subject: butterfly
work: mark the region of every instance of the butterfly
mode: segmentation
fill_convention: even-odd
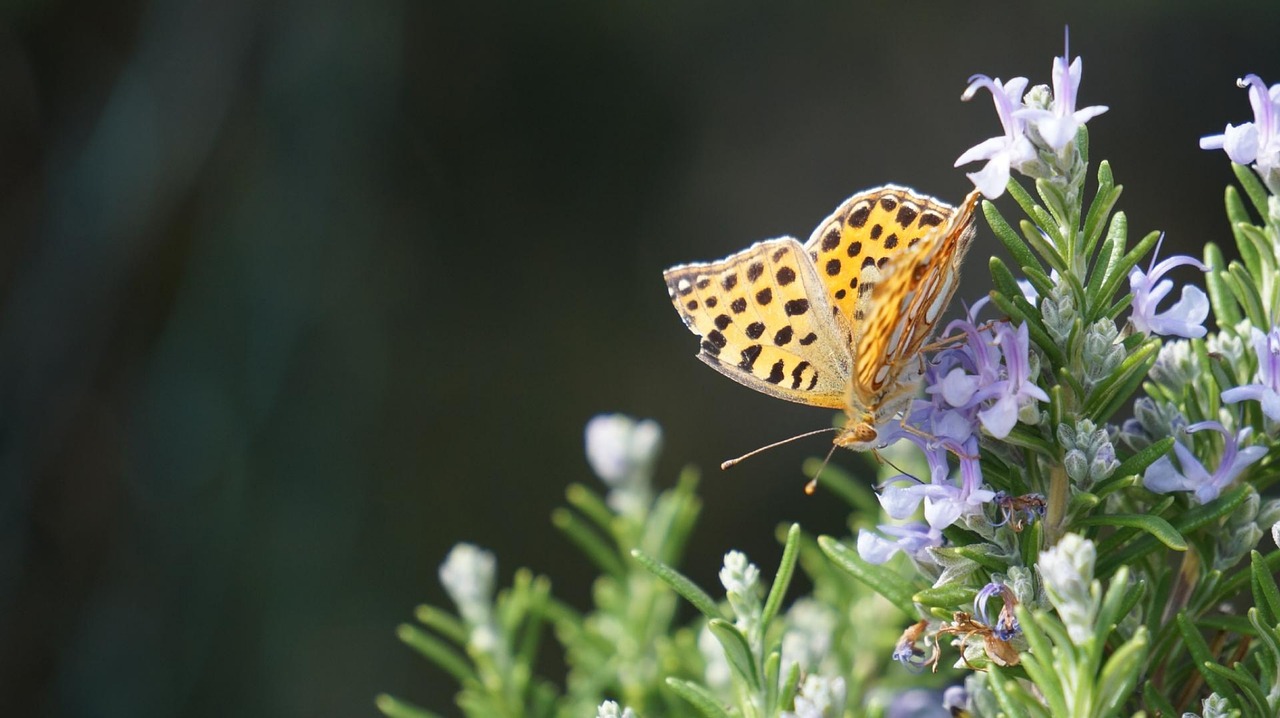
[[[663,272],[669,294],[685,325],[701,339],[698,358],[726,376],[765,394],[803,404],[844,410],[849,418],[834,440],[835,445],[861,452],[882,446],[889,421],[911,404],[925,367],[921,351],[958,286],[960,265],[975,235],[974,212],[980,193],[972,191],[957,208],[904,187],[889,185],[854,194],[819,224],[805,244],[790,236],[763,241],[717,262],[676,265]]]

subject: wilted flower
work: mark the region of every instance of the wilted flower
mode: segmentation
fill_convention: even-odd
[[[982,588],[974,599],[974,613],[980,622],[990,626],[995,636],[1001,640],[1008,641],[1020,633],[1021,629],[1014,612],[1018,601],[1012,590],[1002,582],[991,582]],[[1003,604],[999,613],[993,618],[988,614],[987,605],[991,598],[1000,597]]]

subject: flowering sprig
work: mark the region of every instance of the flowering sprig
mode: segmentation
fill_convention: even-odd
[[[1256,118],[1204,143],[1228,151],[1241,189],[1228,188],[1225,205],[1241,260],[1231,263],[1210,243],[1202,261],[1177,254],[1157,259],[1160,231],[1132,240],[1109,163],[1098,162],[1092,194],[1087,123],[1107,108],[1077,108],[1083,63],[1065,51],[1053,60],[1051,86],[975,75],[963,98],[990,91],[1003,133],[974,147],[960,159],[987,163],[970,177],[991,200],[1007,191],[1023,216],[1012,223],[988,200],[982,212],[1011,259],[990,259],[995,290],[945,331],[923,367],[924,394],[911,403],[895,446],[882,450],[874,481],[863,481],[814,459],[805,471],[852,506],[854,536],[805,536],[795,524],[779,532],[783,550],[771,582],[742,552],[727,551],[720,574],[721,596],[705,591],[676,568],[698,510],[690,473],[673,489],[655,494],[650,481],[661,435],[656,425],[615,415],[592,420],[585,438],[589,462],[608,488],[605,496],[578,485],[552,520],[600,571],[591,607],[582,614],[551,598],[547,581],[521,570],[512,587],[497,592],[493,556],[465,544],[452,552],[439,573],[458,615],[425,606],[400,637],[460,681],[459,706],[470,716],[675,716],[821,718],[911,710],[928,702],[973,716],[1113,716],[1137,714],[1280,715],[1280,550],[1258,551],[1267,534],[1280,541],[1280,501],[1265,501],[1260,493],[1275,481],[1280,423],[1280,201],[1276,197],[1277,88],[1246,77]],[[564,648],[568,677],[564,689],[535,675],[532,660],[547,625]],[[814,590],[786,607],[784,599],[796,569],[808,574]],[[1169,273],[1179,266],[1201,270],[1206,288],[1176,285]],[[382,695],[377,704],[388,716],[422,715],[406,704]],[[676,620],[680,597],[698,610],[692,623]],[[1253,605],[1243,616],[1229,607]]]

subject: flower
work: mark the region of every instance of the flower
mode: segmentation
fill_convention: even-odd
[[[1069,58],[1069,37],[1064,37],[1064,55],[1054,59],[1052,71],[1053,94],[1052,109],[1044,109],[1028,107],[1017,111],[1015,116],[1033,123],[1044,143],[1056,152],[1060,152],[1074,140],[1079,129],[1090,119],[1107,111],[1107,106],[1093,106],[1075,110],[1076,98],[1082,74],[1082,61],[1078,55],[1073,62]]]
[[[980,622],[991,627],[995,636],[1001,640],[1006,641],[1010,640],[1021,632],[1020,625],[1014,613],[1018,601],[1012,590],[1006,585],[1000,582],[991,582],[982,588],[974,599],[974,614]],[[988,615],[987,604],[994,596],[1000,596],[1003,603],[1001,610],[996,616],[994,620]]]
[[[1074,533],[1067,533],[1059,540],[1058,544],[1040,553],[1037,564],[1045,593],[1051,603],[1057,610],[1073,642],[1081,646],[1092,633],[1094,620],[1098,606],[1091,593],[1096,557],[1096,547],[1092,542]]]
[[[1157,313],[1157,306],[1169,293],[1173,285],[1171,280],[1160,278],[1176,266],[1191,265],[1203,272],[1208,270],[1207,266],[1192,257],[1175,255],[1155,264],[1155,257],[1159,252],[1158,246],[1147,272],[1136,266],[1129,273],[1130,288],[1134,298],[1130,320],[1135,329],[1144,333],[1189,338],[1203,337],[1207,332],[1203,325],[1208,315],[1210,307],[1207,295],[1197,287],[1190,285],[1183,285],[1180,299],[1163,313]]]
[[[662,433],[657,423],[651,420],[638,421],[622,414],[602,414],[592,418],[586,426],[585,437],[587,459],[593,470],[610,489],[607,500],[610,507],[624,514],[638,515],[649,505],[652,467],[661,449]]]
[[[902,551],[914,560],[932,563],[932,559],[928,555],[926,549],[943,546],[941,530],[922,524],[914,523],[903,525],[882,524],[878,527],[879,531],[897,540],[891,540],[865,529],[859,531],[857,542],[857,550],[862,559],[873,564],[884,564],[897,552]]]
[[[1256,170],[1273,192],[1280,192],[1280,84],[1273,85],[1268,89],[1264,82],[1255,74],[1250,74],[1236,81],[1241,89],[1247,88],[1250,102],[1254,113],[1254,121],[1235,126],[1227,124],[1223,134],[1202,137],[1199,144],[1202,149],[1212,150],[1223,149],[1232,161],[1244,165],[1253,164]]]
[[[629,707],[622,709],[616,702],[606,700],[597,708],[597,718],[637,718],[636,713]]]
[[[454,546],[439,569],[439,578],[443,586],[468,624],[474,627],[487,623],[491,613],[490,602],[494,587],[496,560],[493,554],[469,543],[460,543]]]
[[[955,167],[982,160],[988,160],[986,164],[979,172],[966,174],[984,196],[993,199],[1003,194],[1009,180],[1011,168],[1015,169],[1036,159],[1036,150],[1026,135],[1025,122],[1016,115],[1028,82],[1025,77],[1016,77],[1003,84],[1000,79],[979,74],[971,77],[969,86],[962,95],[962,101],[969,101],[982,87],[991,91],[997,112],[1005,132],[1003,136],[990,138],[964,152],[955,162]]]
[[[1217,421],[1202,421],[1187,427],[1188,433],[1209,429],[1219,432],[1224,438],[1223,452],[1217,469],[1211,474],[1189,449],[1179,442],[1173,446],[1181,468],[1180,472],[1166,455],[1147,467],[1142,480],[1146,488],[1157,493],[1168,493],[1174,491],[1194,491],[1196,499],[1203,504],[1217,498],[1223,489],[1233,482],[1243,470],[1263,457],[1268,452],[1264,446],[1249,446],[1242,449],[1238,446],[1247,441],[1252,431],[1251,427],[1244,428],[1234,436]]]
[[[1264,334],[1254,326],[1251,330],[1252,343],[1258,360],[1258,367],[1254,383],[1222,391],[1221,400],[1226,403],[1235,403],[1246,400],[1256,400],[1260,402],[1263,413],[1273,421],[1280,421],[1280,327],[1273,327],[1269,334]]]
[[[1006,378],[994,383],[981,393],[983,399],[996,398],[995,403],[978,412],[978,417],[985,429],[995,438],[1006,438],[1016,423],[1021,409],[1037,401],[1049,401],[1048,395],[1032,381],[1029,357],[1029,337],[1027,325],[1023,322],[1015,331],[1007,324],[1000,325],[997,332],[1003,357]]]
[[[838,718],[843,715],[847,692],[845,681],[840,677],[829,678],[816,675],[808,675],[801,685],[794,701],[794,711],[784,711],[780,713],[781,718]]]

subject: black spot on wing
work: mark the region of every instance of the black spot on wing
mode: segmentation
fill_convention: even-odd
[[[716,296],[711,296],[706,298],[705,305],[709,308],[714,308],[718,305],[718,300]]]
[[[748,281],[754,282],[764,273],[764,265],[760,261],[752,264],[748,267],[747,274]]]
[[[804,346],[810,345],[817,340],[817,336],[814,332],[810,332],[804,337],[799,340],[799,343]]]
[[[795,281],[796,277],[795,271],[789,267],[783,267],[777,271],[776,278],[779,285],[785,286]]]
[[[864,226],[869,216],[871,207],[868,205],[863,205],[850,213],[847,221],[850,226],[856,228],[860,228]]]
[[[914,208],[904,204],[900,207],[896,217],[896,220],[901,227],[905,229],[909,227],[916,218],[918,214]]]
[[[793,334],[793,330],[791,326],[785,326],[776,333],[774,337],[774,344],[778,346],[784,346],[792,340]]]
[[[824,235],[821,245],[821,249],[826,252],[832,251],[838,247],[841,239],[841,232],[839,227],[834,227]]]
[[[826,273],[830,276],[835,276],[839,274],[841,269],[841,260],[834,258],[827,261],[825,268]]]
[[[778,384],[783,380],[784,376],[785,363],[784,360],[779,360],[772,365],[770,375],[765,379],[771,383]]]
[[[747,300],[743,297],[739,297],[730,304],[732,311],[736,314],[741,314],[747,309]]]
[[[762,306],[767,305],[772,301],[772,295],[771,288],[766,287],[757,292],[756,297],[757,302]]]
[[[706,339],[711,343],[717,347],[717,355],[719,349],[723,349],[727,344],[726,338],[717,330],[713,330],[707,334]]]
[[[856,257],[861,253],[862,249],[862,243],[859,241],[855,241],[849,245],[847,252],[849,257]]]
[[[716,327],[720,330],[724,330],[732,323],[732,319],[727,314],[721,314],[716,317],[714,321]]]
[[[761,322],[753,322],[745,329],[745,333],[750,339],[754,340],[762,336],[766,328],[765,324]]]
[[[762,351],[762,345],[756,344],[748,347],[741,352],[741,360],[738,366],[743,369],[749,371],[751,370],[756,360]]]
[[[810,305],[807,299],[801,298],[786,302],[784,306],[785,311],[788,316],[804,315],[808,310]]]
[[[895,233],[891,233],[884,241],[884,249],[892,249],[898,245],[899,241],[898,235]]]
[[[799,389],[802,379],[802,375],[805,369],[806,369],[811,365],[806,361],[801,361],[791,373],[793,380],[791,389]]]
[[[738,281],[738,278],[736,274],[731,274],[722,279],[722,286],[725,291],[730,291],[735,287]]]
[[[881,207],[886,211],[892,211],[898,204],[897,200],[891,197],[883,197],[880,201]]]
[[[879,224],[875,224],[872,228],[870,232],[870,237],[873,239],[879,239],[883,231],[883,227]]]
[[[931,212],[926,212],[920,216],[919,225],[922,227],[927,227],[938,226],[943,222],[943,218],[938,214]]]

